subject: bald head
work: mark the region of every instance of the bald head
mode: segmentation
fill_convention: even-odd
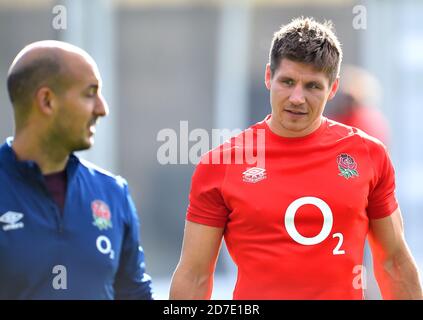
[[[32,100],[37,90],[44,86],[48,87],[56,93],[60,94],[68,85],[71,81],[71,66],[69,65],[70,57],[78,56],[92,63],[92,58],[83,50],[77,47],[67,43],[58,41],[49,40],[47,41],[41,41],[30,44],[20,51],[14,60],[8,72],[7,85],[9,96],[16,112],[24,112],[28,110]]]

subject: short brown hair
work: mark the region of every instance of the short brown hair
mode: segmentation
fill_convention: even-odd
[[[301,17],[294,20],[290,23],[281,27],[279,31],[275,32],[272,42],[269,56],[271,75],[273,76],[282,59],[286,58],[295,61],[313,65],[317,70],[322,71],[328,76],[330,85],[339,75],[340,67],[342,59],[342,51],[340,43],[333,31],[333,23],[327,20],[323,24],[316,21],[312,18],[308,18]]]
[[[24,106],[29,104],[34,93],[40,86],[45,85],[49,87],[55,91],[60,92],[63,85],[63,59],[62,59],[53,53],[46,53],[45,56],[35,59],[29,63],[10,70],[7,79],[7,87],[10,100],[14,106],[20,105]]]

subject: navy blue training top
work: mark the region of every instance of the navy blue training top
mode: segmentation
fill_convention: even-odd
[[[151,280],[145,271],[144,254],[140,245],[139,220],[135,207],[128,190],[127,182],[119,176],[115,176],[71,154],[66,167],[67,185],[63,214],[47,189],[43,176],[37,164],[31,161],[18,161],[12,147],[12,138],[8,138],[0,148],[0,299],[153,299]]]

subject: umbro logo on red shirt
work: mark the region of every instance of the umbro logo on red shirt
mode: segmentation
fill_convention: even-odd
[[[245,182],[252,183],[256,183],[266,178],[267,178],[267,176],[266,169],[261,168],[257,167],[253,167],[243,172],[243,181]]]

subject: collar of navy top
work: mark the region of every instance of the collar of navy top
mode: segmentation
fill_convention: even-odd
[[[17,174],[21,178],[25,180],[29,179],[33,182],[45,186],[44,178],[40,169],[37,163],[33,161],[28,160],[22,161],[18,160],[14,151],[12,147],[13,141],[13,137],[8,137],[5,144],[0,147],[0,164],[12,170],[8,170],[8,173],[13,174]],[[69,157],[66,167],[68,182],[73,178],[80,162],[78,158],[72,153]]]

